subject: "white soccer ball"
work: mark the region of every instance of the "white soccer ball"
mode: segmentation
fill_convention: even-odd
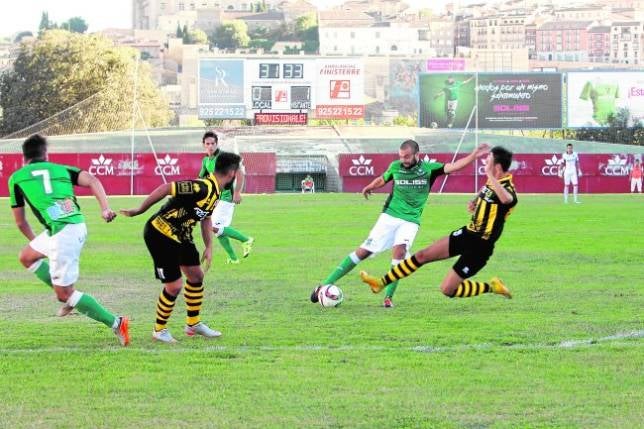
[[[438,128],[438,126],[437,122],[431,122],[430,127],[436,129],[434,128]]]
[[[322,307],[335,307],[341,304],[343,300],[343,292],[339,287],[335,285],[329,284],[321,287],[318,292],[318,301]]]

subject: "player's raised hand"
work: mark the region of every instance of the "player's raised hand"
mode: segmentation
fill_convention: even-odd
[[[486,155],[490,152],[490,147],[488,144],[484,143],[479,145],[479,146],[475,148],[474,153],[477,158]]]
[[[366,187],[361,192],[364,197],[364,198],[368,200],[370,195],[372,194],[372,191]]]
[[[107,208],[101,212],[101,216],[105,222],[112,222],[116,216],[116,213],[113,212],[115,211],[108,207],[109,208]]]
[[[127,217],[133,217],[138,215],[139,213],[140,215],[140,210],[138,209],[120,209],[119,212],[123,215]]]

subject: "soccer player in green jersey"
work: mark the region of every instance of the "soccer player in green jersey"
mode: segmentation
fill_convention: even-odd
[[[227,185],[223,190],[212,217],[213,227],[213,231],[217,237],[220,244],[224,249],[228,255],[227,264],[238,264],[239,260],[230,242],[230,238],[234,239],[242,243],[243,258],[245,258],[250,254],[254,242],[254,238],[248,236],[230,226],[232,222],[235,206],[241,202],[241,191],[245,180],[243,166],[238,170],[234,181]],[[199,177],[203,178],[214,172],[217,158],[222,152],[218,147],[218,137],[216,133],[209,131],[202,136],[202,142],[207,155],[203,159]]]
[[[359,262],[372,255],[392,248],[392,267],[407,257],[419,228],[421,216],[429,195],[432,184],[439,176],[457,171],[469,165],[477,158],[487,153],[490,148],[486,145],[481,145],[465,157],[453,163],[424,162],[419,160],[419,144],[411,139],[401,143],[399,151],[399,160],[392,162],[383,175],[375,179],[361,191],[367,200],[373,190],[383,187],[387,182],[393,182],[392,190],[376,223],[362,245],[346,257],[340,263],[313,291],[310,298],[311,302],[318,302],[318,292],[321,285],[333,284],[353,269]],[[393,307],[392,299],[398,283],[393,281],[387,289],[384,303],[385,307]]]
[[[173,182],[161,185],[156,189],[135,209],[120,210],[122,214],[129,217],[136,216],[145,212],[154,204],[167,196],[172,196],[147,222],[144,229],[144,240],[153,260],[156,278],[162,282],[163,288],[157,301],[156,320],[152,334],[153,339],[166,343],[172,343],[176,341],[166,327],[177,298],[183,287],[182,272],[186,277],[184,296],[187,308],[186,325],[183,330],[187,336],[201,335],[207,338],[215,338],[220,336],[221,332],[209,328],[199,317],[204,296],[203,279],[205,274],[199,262],[204,262],[206,271],[212,257],[211,224],[211,216],[223,189],[235,178],[241,159],[238,155],[231,153],[222,153],[218,157],[214,174],[210,174],[203,179]],[[205,249],[200,261],[198,251],[194,243],[192,234],[196,222],[200,223]]]
[[[388,285],[412,274],[424,264],[453,257],[460,256],[440,285],[441,290],[445,296],[462,298],[476,296],[485,293],[496,293],[511,299],[511,293],[498,277],[494,277],[488,282],[472,281],[468,279],[480,271],[493,253],[495,243],[502,233],[505,221],[518,202],[511,176],[508,172],[512,159],[512,153],[498,146],[491,149],[485,169],[488,180],[476,199],[468,203],[468,210],[473,214],[468,225],[454,231],[448,236],[442,238],[396,265],[382,278],[374,277],[363,271],[360,274],[362,280],[370,286],[372,292],[377,293]]]
[[[442,96],[446,96],[446,101],[445,105],[447,120],[447,127],[452,129],[456,116],[456,111],[458,104],[459,92],[462,86],[470,82],[475,77],[473,76],[461,82],[456,81],[451,75],[445,82],[445,87],[433,97],[436,99]]]
[[[39,135],[32,135],[23,142],[22,149],[26,165],[13,173],[9,179],[10,202],[17,227],[30,242],[20,251],[19,258],[22,265],[53,289],[59,301],[66,304],[57,312],[59,316],[67,315],[75,308],[80,312],[93,319],[103,323],[113,330],[119,341],[124,346],[129,343],[128,318],[114,315],[107,310],[90,295],[77,290],[73,287],[79,276],[79,259],[87,234],[84,217],[77,202],[73,187],[75,185],[89,188],[101,207],[101,216],[106,222],[110,222],[117,216],[109,207],[104,189],[99,180],[87,172],[75,167],[48,162],[47,157],[47,140]],[[46,229],[40,235],[35,235],[26,217],[25,210],[25,202],[30,206],[35,216]]]

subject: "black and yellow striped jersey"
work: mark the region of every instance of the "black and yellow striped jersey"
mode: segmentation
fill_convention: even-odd
[[[492,186],[489,182],[483,187],[476,200],[475,207],[471,220],[466,229],[478,235],[484,240],[488,240],[493,243],[499,238],[502,232],[505,221],[517,203],[517,198],[516,193],[512,179],[512,175],[508,175],[498,181],[511,194],[513,198],[512,202],[505,204],[501,203]]]
[[[164,235],[178,242],[189,242],[193,240],[192,233],[195,225],[211,215],[220,196],[220,188],[213,174],[202,179],[171,182],[171,197],[148,222]]]

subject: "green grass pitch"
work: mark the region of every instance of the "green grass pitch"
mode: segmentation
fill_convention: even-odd
[[[437,287],[452,261],[433,263],[400,284],[393,309],[382,309],[382,295],[374,296],[358,279],[359,268],[380,274],[388,270],[390,253],[368,260],[339,282],[346,300],[338,309],[324,309],[307,301],[311,288],[364,239],[380,212],[384,194],[366,201],[356,194],[304,195],[247,196],[237,211],[233,225],[256,238],[255,252],[238,266],[226,266],[224,252],[215,242],[215,261],[205,280],[206,294],[202,320],[224,333],[217,341],[184,337],[185,305],[180,297],[168,327],[180,341],[175,347],[151,342],[156,299],[161,289],[142,239],[142,226],[152,211],[134,219],[119,217],[111,225],[101,222],[95,200],[82,199],[90,235],[82,256],[78,289],[92,294],[112,311],[131,316],[132,346],[121,349],[109,329],[78,314],[57,319],[54,294],[18,264],[17,253],[26,242],[14,226],[7,199],[2,199],[0,262],[0,428],[61,428],[78,427],[113,428],[297,427],[342,428],[412,427],[429,428],[642,428],[644,404],[644,264],[641,195],[582,195],[583,205],[563,204],[560,195],[540,196],[522,195],[487,267],[475,278],[487,279],[499,274],[514,293],[513,301],[490,295],[466,299],[447,299]],[[431,196],[414,250],[467,223],[466,195]],[[113,209],[133,207],[140,199],[112,198]]]

